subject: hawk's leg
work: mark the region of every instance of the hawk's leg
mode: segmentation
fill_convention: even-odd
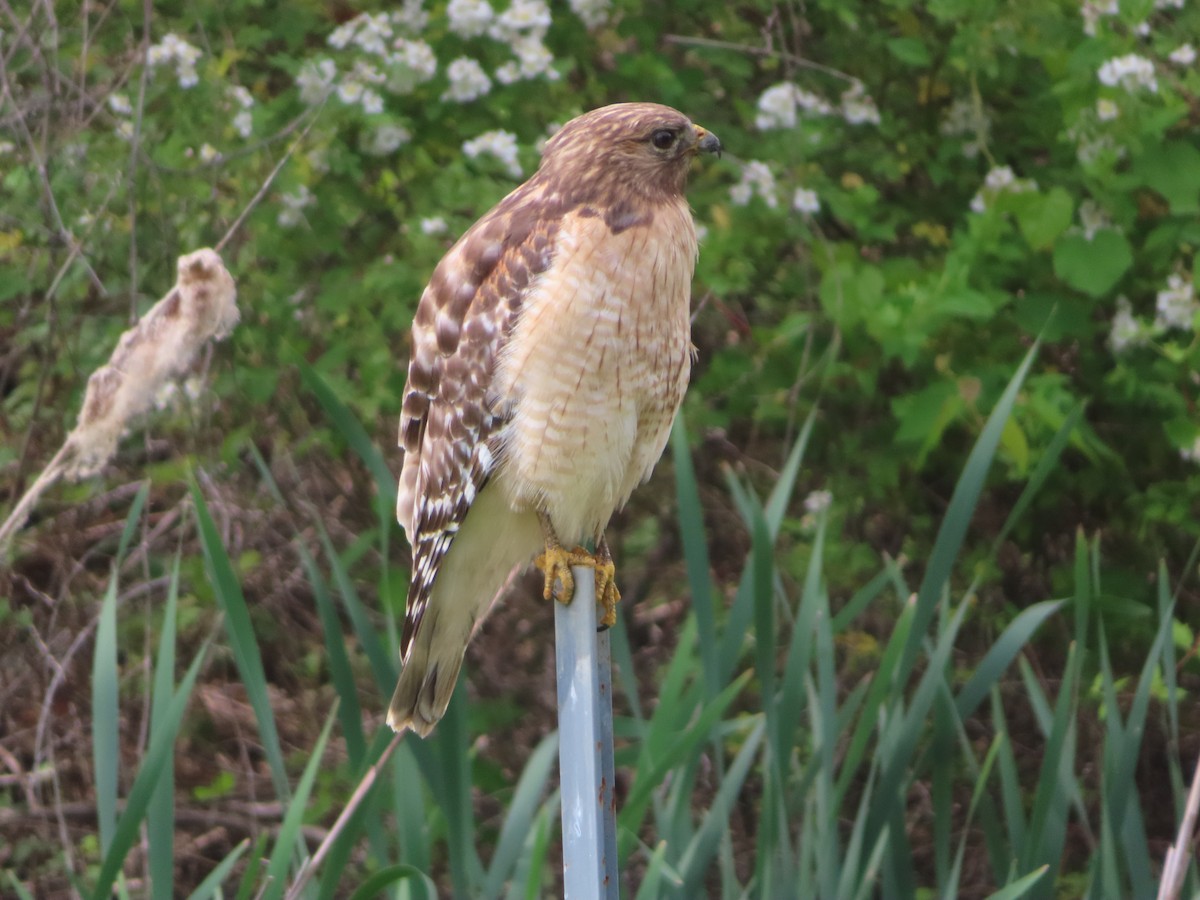
[[[547,514],[538,510],[538,518],[542,528],[545,544],[545,551],[535,558],[534,564],[544,573],[544,599],[549,600],[553,598],[567,606],[574,596],[574,581],[570,568],[575,565],[596,567],[596,559],[580,546],[568,551],[563,548]],[[555,591],[555,582],[559,583],[560,589]]]
[[[597,541],[597,551],[594,561],[596,577],[596,596],[598,604],[603,608],[604,614],[599,623],[601,629],[610,627],[616,623],[616,606],[620,599],[620,594],[615,583],[615,568],[610,549],[602,532]]]

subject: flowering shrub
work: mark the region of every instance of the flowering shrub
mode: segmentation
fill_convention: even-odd
[[[72,359],[72,371],[93,369],[112,339],[181,250],[213,243],[243,209],[294,140],[305,137],[225,253],[247,309],[228,379],[226,446],[263,429],[255,412],[294,380],[293,361],[308,360],[384,435],[393,429],[404,374],[405,332],[429,271],[459,233],[536,166],[540,143],[566,118],[608,101],[649,98],[677,106],[720,135],[729,155],[696,171],[691,197],[703,238],[696,293],[708,298],[694,328],[702,351],[687,409],[692,428],[722,427],[735,438],[784,435],[824,385],[823,469],[851,527],[881,508],[910,509],[919,535],[946,456],[969,438],[1030,341],[1040,334],[1048,345],[1002,444],[1008,477],[1024,478],[1078,402],[1090,404],[1070,442],[1080,464],[1041,510],[1068,534],[1078,520],[1055,519],[1065,495],[1097,519],[1171,547],[1196,531],[1196,296],[1200,159],[1197,118],[1200,9],[1181,2],[1019,2],[814,0],[795,18],[767,16],[757,6],[712,4],[646,11],[624,1],[407,0],[348,13],[329,6],[290,6],[285,17],[253,5],[156,10],[143,44],[140,24],[103,17],[89,7],[59,16],[56,55],[6,49],[11,94],[0,158],[6,200],[0,213],[0,326],[25,359],[2,403],[11,432],[0,444],[0,466],[14,463],[19,433],[66,426],[83,386],[65,372],[46,382],[68,396],[37,400],[39,359]],[[68,63],[77,93],[46,93],[47,67]],[[52,284],[59,330],[29,327]],[[48,33],[40,4],[26,33]],[[290,443],[287,414],[273,424]]]

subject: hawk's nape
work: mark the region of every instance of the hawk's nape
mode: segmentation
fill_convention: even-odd
[[[508,579],[536,559],[546,576],[546,594],[570,602],[569,565],[587,561],[610,583],[613,569],[604,536],[605,525],[660,458],[690,375],[690,288],[697,252],[696,234],[684,193],[690,163],[698,152],[720,152],[720,141],[677,111],[657,104],[631,103],[603,107],[572,120],[548,141],[539,170],[471,227],[438,264],[417,308],[399,438],[405,452],[396,512],[413,548],[413,568],[401,648],[403,668],[387,717],[391,728],[428,734],[446,711],[471,635]],[[596,557],[565,548],[592,539],[600,550]],[[614,586],[597,594],[614,605],[618,596]]]

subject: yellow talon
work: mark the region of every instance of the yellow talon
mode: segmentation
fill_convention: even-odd
[[[554,599],[565,605],[569,605],[574,595],[574,582],[571,567],[576,565],[595,566],[595,558],[582,548],[578,547],[568,551],[555,542],[552,546],[548,541],[545,551],[535,559],[535,565],[545,574],[544,583],[543,598],[547,600]],[[555,581],[561,585],[561,590],[555,591]]]

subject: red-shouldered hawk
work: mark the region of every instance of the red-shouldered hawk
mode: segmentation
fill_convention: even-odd
[[[511,574],[527,566],[539,548],[547,600],[557,581],[559,599],[568,603],[574,588],[570,565],[589,564],[597,571],[597,593],[608,623],[615,621],[614,567],[603,532],[611,516],[649,475],[664,449],[690,373],[690,290],[698,244],[684,190],[691,161],[698,151],[720,152],[720,141],[676,110],[656,104],[625,103],[594,110],[567,123],[547,142],[539,170],[469,229],[438,264],[416,311],[400,428],[404,457],[396,512],[413,548],[413,568],[401,645],[403,669],[386,720],[393,729],[429,734],[449,704],[470,636]],[[564,547],[594,538],[597,554]]]

